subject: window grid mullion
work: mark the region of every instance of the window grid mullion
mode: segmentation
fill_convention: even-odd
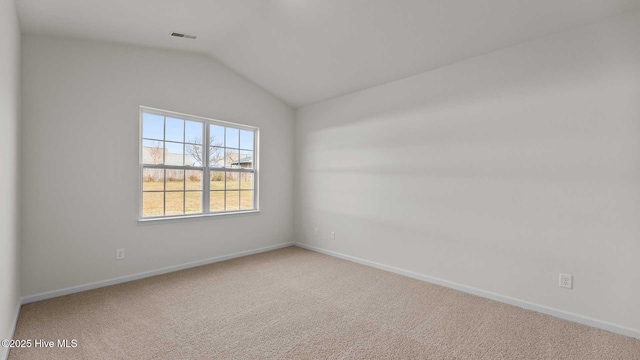
[[[227,128],[225,125],[224,129],[223,154],[223,160],[224,158],[223,165],[226,170],[227,155],[226,150],[226,138]],[[227,189],[227,171],[224,171],[224,190],[223,194],[224,206],[223,211],[227,211],[226,197]]]
[[[204,170],[203,167],[186,166],[172,165],[151,164],[144,164],[142,165],[146,168],[164,169],[175,170]]]
[[[202,143],[203,149],[202,153],[203,179],[203,183],[202,188],[203,192],[202,199],[202,205],[203,213],[210,213],[210,173],[209,152],[210,142],[209,127],[209,123],[203,121],[203,139]]]
[[[183,215],[186,214],[186,185],[187,179],[186,170],[183,170]],[[183,149],[182,158],[183,166],[186,166],[185,161],[186,147],[185,143],[186,139],[186,122],[187,121],[183,120]]]
[[[253,169],[252,176],[252,208],[257,210],[257,178],[258,176],[257,171],[258,163],[257,165],[256,150],[257,134],[254,130],[252,140],[253,144],[251,152],[252,156],[252,171]]]
[[[187,179],[186,170],[183,170],[183,214],[187,213],[186,212],[186,185]],[[183,157],[184,159],[184,155],[183,153]],[[184,160],[183,161],[184,163]]]
[[[166,116],[163,116],[163,127],[164,125],[163,134],[163,145],[162,149],[163,153],[163,165],[166,165]],[[167,176],[166,172],[166,168],[164,169],[163,170],[163,182],[164,180],[163,188],[165,192],[163,194],[163,216],[166,216],[166,176]]]

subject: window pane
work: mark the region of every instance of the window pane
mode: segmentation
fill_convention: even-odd
[[[184,212],[184,192],[166,192],[166,210],[165,215],[182,215]]]
[[[199,122],[187,121],[185,123],[185,142],[196,144],[202,144],[203,134],[203,124]]]
[[[226,211],[228,211],[239,210],[239,191],[226,191]]]
[[[235,172],[226,172],[226,190],[239,190],[239,173]]]
[[[166,152],[165,155],[165,165],[175,165],[182,166],[184,159],[184,144],[178,143],[166,142],[165,145]]]
[[[185,193],[185,199],[186,200],[185,207],[185,212],[188,214],[198,213],[202,213],[202,192],[198,191],[190,191]]]
[[[240,149],[240,154],[239,167],[251,169],[254,168],[253,163],[253,151],[241,150]]]
[[[199,167],[203,166],[202,160],[203,154],[203,146],[201,145],[189,144],[185,144],[185,158],[184,162],[185,166],[192,166]]]
[[[209,165],[211,167],[224,167],[225,155],[224,148],[218,147],[210,147],[209,152],[209,160],[210,158]]]
[[[143,191],[164,191],[164,169],[152,169],[144,168],[143,171]]]
[[[239,162],[238,164],[239,154],[239,150],[237,149],[227,149],[229,148],[225,149],[225,167],[234,168],[239,168]]]
[[[220,126],[212,125],[210,125],[210,135],[209,133],[210,141],[210,146],[213,146],[224,147],[224,127]]]
[[[164,117],[162,116],[146,113],[142,113],[143,121],[143,138],[146,138],[162,140],[164,139]]]
[[[166,169],[166,190],[184,190],[184,170]],[[167,207],[168,209],[168,204]]]
[[[200,170],[187,170],[186,173],[186,190],[202,190],[202,173],[204,173]]]
[[[240,209],[243,210],[250,210],[254,208],[253,203],[253,191],[240,191]]]
[[[227,127],[226,130],[226,140],[225,147],[230,148],[239,148],[239,130],[237,129]]]
[[[210,174],[210,189],[211,191],[216,190],[224,190],[225,188],[225,179],[224,175],[225,173],[221,171],[211,171]]]
[[[142,155],[144,164],[163,164],[164,156],[164,149],[163,142],[159,141],[149,140],[144,140],[143,143]]]
[[[238,176],[240,176],[240,188],[249,190],[253,189],[253,178],[254,174],[252,173],[242,173]]]
[[[164,192],[143,192],[143,217],[160,216],[164,215]]]
[[[184,120],[177,119],[173,118],[166,118],[165,140],[167,141],[184,142]]]
[[[210,212],[215,212],[224,211],[225,207],[224,191],[211,191],[210,194]]]
[[[243,149],[249,150],[253,150],[254,135],[253,131],[244,130],[240,130],[240,148]]]

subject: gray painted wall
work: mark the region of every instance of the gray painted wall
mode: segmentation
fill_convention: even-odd
[[[19,258],[18,225],[18,154],[20,94],[20,32],[13,0],[0,0],[0,177],[0,339],[10,338],[20,297],[18,264]],[[0,359],[3,355],[3,351],[9,351],[4,348],[0,348]]]
[[[115,44],[24,35],[23,44],[22,263],[22,295],[27,296],[60,289],[292,241],[293,237],[292,189],[293,183],[293,110],[274,97],[205,56]],[[139,105],[163,109],[260,127],[261,134],[260,155],[260,202],[263,210],[258,214],[209,218],[199,220],[138,225],[139,158]],[[126,260],[115,261],[115,248],[126,248]],[[51,161],[66,158],[64,163]]]
[[[317,247],[635,329],[640,329],[640,260],[640,78],[640,17],[637,13],[611,19],[471,59],[430,72],[299,109],[296,115],[296,238]],[[558,288],[559,272],[574,274],[574,290]]]

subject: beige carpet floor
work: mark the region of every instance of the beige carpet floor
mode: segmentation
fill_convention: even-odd
[[[630,338],[583,326],[526,310],[294,247],[270,252],[25,305],[22,308],[15,336],[19,339],[78,339],[78,348],[12,349],[9,359],[266,359],[610,359],[640,359],[640,340]]]

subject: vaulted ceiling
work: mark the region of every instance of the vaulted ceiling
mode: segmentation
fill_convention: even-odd
[[[451,63],[625,12],[640,10],[639,0],[116,0],[102,1],[80,0],[16,0],[23,32],[102,40],[205,53],[293,106],[298,107],[434,69]],[[198,35],[196,40],[179,39],[168,35],[174,31]]]

